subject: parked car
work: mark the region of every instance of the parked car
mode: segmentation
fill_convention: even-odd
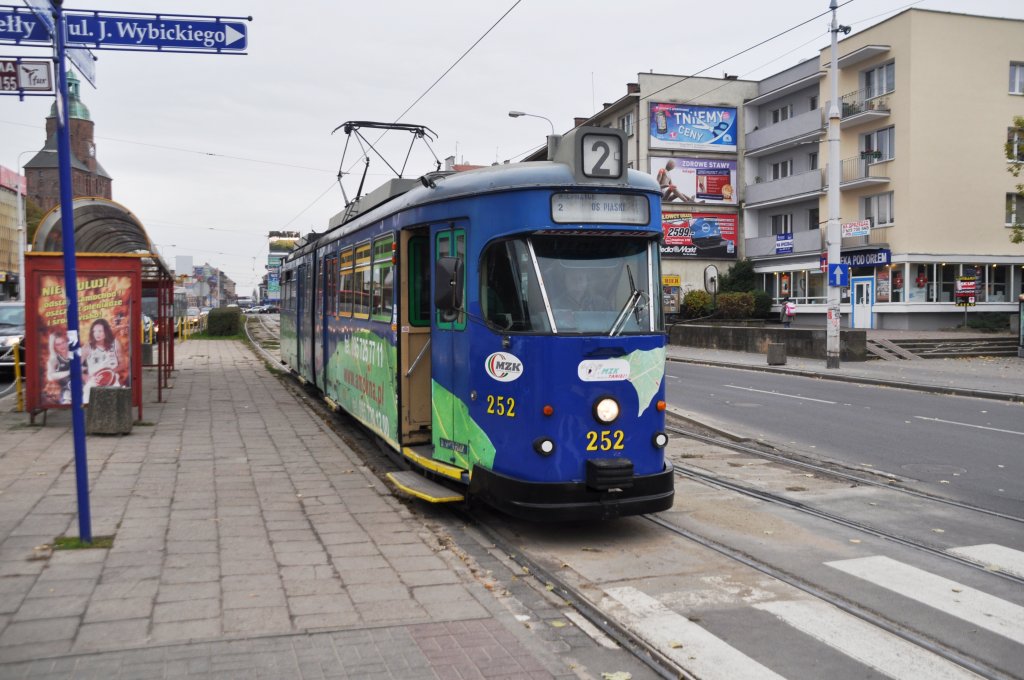
[[[18,344],[21,355],[19,360],[23,369],[24,366],[25,307],[23,303],[17,302],[0,302],[0,371],[13,373],[14,363],[14,345]]]

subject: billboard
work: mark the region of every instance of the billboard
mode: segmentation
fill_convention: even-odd
[[[734,214],[723,214],[681,211],[665,211],[662,216],[664,241],[661,247],[662,257],[677,259],[737,259],[738,216]]]
[[[284,254],[270,254],[267,260],[267,288],[266,290],[268,302],[280,302],[280,270],[281,264],[285,256]]]
[[[127,258],[77,257],[79,317],[79,329],[68,328],[62,258],[30,256],[26,259],[29,282],[26,299],[27,400],[30,409],[68,408],[71,404],[70,352],[80,344],[84,403],[88,403],[91,389],[95,387],[136,387],[141,379],[140,323],[141,315],[140,260]],[[132,402],[141,407],[141,389],[133,389]]]
[[[687,157],[650,157],[650,171],[662,186],[664,202],[689,202],[726,205],[737,205],[737,160],[702,159]]]
[[[650,149],[667,149],[720,152],[737,152],[737,109],[733,107],[717,107],[651,102],[649,111]]]

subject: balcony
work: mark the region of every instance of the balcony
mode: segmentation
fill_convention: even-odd
[[[890,179],[886,173],[888,160],[874,161],[863,159],[860,156],[843,160],[841,164],[840,190],[855,189],[870,186],[889,184]],[[749,188],[748,190],[748,202],[749,200]]]
[[[753,209],[775,205],[782,205],[803,201],[821,195],[824,187],[824,175],[821,169],[817,169],[776,180],[759,182],[745,187],[744,199],[746,208]]]
[[[768,126],[763,129],[755,130],[747,135],[745,140],[747,157],[757,157],[793,148],[803,143],[817,141],[824,132],[825,121],[821,109],[815,109],[798,115],[776,124]]]
[[[840,127],[845,128],[857,126],[887,118],[890,114],[889,97],[890,93],[872,97],[865,89],[843,95],[840,99],[841,120]]]
[[[800,231],[793,234],[794,240],[792,256],[810,253],[820,253],[822,249],[821,234],[819,229]],[[775,235],[744,239],[744,256],[750,258],[774,256],[777,240]]]

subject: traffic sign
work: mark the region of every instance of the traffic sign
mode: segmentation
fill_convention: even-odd
[[[206,52],[241,52],[247,49],[247,26],[244,19],[228,21],[221,17],[112,13],[69,11],[65,13],[67,18],[67,43],[72,46],[84,46],[96,49],[143,50]]]
[[[849,265],[844,263],[829,263],[829,269],[828,280],[829,286],[836,287],[844,287],[849,285]]]
[[[5,58],[0,60],[0,91],[17,91],[48,92],[52,90],[53,85],[51,63],[47,61],[37,60],[24,60],[16,58]]]

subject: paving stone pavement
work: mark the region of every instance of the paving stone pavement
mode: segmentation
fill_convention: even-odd
[[[537,678],[600,677],[578,662],[595,644],[570,625],[560,637],[539,621],[536,634],[477,580],[465,563],[383,486],[341,439],[238,342],[190,340],[176,347],[178,370],[162,404],[146,398],[142,422],[128,436],[88,437],[93,536],[115,535],[112,549],[51,551],[48,546],[57,535],[78,536],[72,437],[67,411],[50,414],[47,426],[32,425],[6,401],[0,411],[0,677],[101,678]],[[547,618],[560,615],[548,602]]]

